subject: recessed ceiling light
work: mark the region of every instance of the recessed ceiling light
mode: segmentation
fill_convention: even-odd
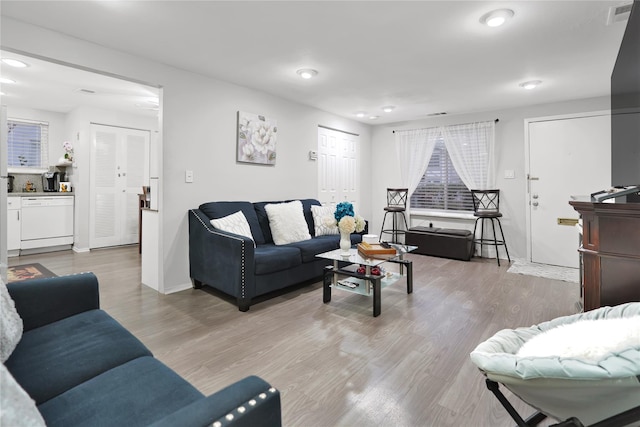
[[[28,64],[22,61],[14,59],[8,58],[4,58],[1,60],[4,64],[17,68],[23,68],[28,67]]]
[[[395,108],[395,106],[384,106],[386,107],[382,107],[382,109],[383,111],[388,113],[394,110]]]
[[[368,119],[374,120],[379,118],[379,116],[373,115],[372,115],[368,117],[370,118]]]
[[[503,25],[506,21],[514,16],[513,10],[507,9],[499,9],[487,13],[480,18],[480,22],[490,27],[497,27]]]
[[[362,118],[366,116],[367,114],[366,112],[360,111],[358,112],[356,112],[355,115],[360,118]]]
[[[519,86],[525,89],[530,90],[534,89],[542,83],[543,82],[539,80],[535,80],[533,81],[529,81],[521,83]]]
[[[17,82],[14,80],[3,77],[0,77],[0,83],[7,84],[12,84]]]
[[[310,79],[318,75],[318,71],[313,69],[299,69],[296,73],[304,79]]]

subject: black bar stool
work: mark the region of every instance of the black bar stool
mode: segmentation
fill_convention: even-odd
[[[500,266],[500,259],[498,253],[498,246],[504,246],[508,260],[511,262],[503,232],[501,225],[500,218],[502,215],[499,211],[499,194],[500,190],[471,190],[474,208],[474,215],[476,218],[473,235],[474,237],[474,246],[479,243],[480,247],[480,256],[482,256],[482,249],[483,245],[490,245],[495,247],[498,266]],[[490,220],[493,232],[493,239],[488,238],[484,238],[484,224],[485,220]],[[479,219],[481,222],[480,238],[476,238],[476,229]],[[501,239],[497,239],[494,221],[498,224],[501,236]]]
[[[387,206],[384,208],[385,212],[381,229],[379,241],[383,241],[382,237],[384,233],[391,234],[393,243],[399,243],[398,238],[399,233],[404,235],[409,226],[405,215],[408,193],[408,188],[387,188]],[[390,212],[392,215],[392,229],[384,229],[387,216]],[[399,224],[400,226],[397,216],[399,215],[404,222],[404,229],[398,229]]]

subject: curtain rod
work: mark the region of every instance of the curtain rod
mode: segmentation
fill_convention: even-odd
[[[493,121],[496,123],[500,122],[499,121],[499,119],[497,118]],[[391,132],[395,134],[396,131],[394,130]],[[423,129],[429,129],[427,128],[420,128]],[[467,124],[472,124],[470,123],[464,123]]]

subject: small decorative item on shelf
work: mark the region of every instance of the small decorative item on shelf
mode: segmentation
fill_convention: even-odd
[[[363,232],[365,225],[365,221],[361,216],[355,215],[353,205],[349,202],[342,202],[337,205],[334,215],[335,221],[340,232],[340,247],[343,256],[350,256],[349,250],[351,247],[351,243],[350,234],[354,232]]]
[[[60,182],[59,185],[59,192],[71,192],[72,190],[71,183],[69,182]]]

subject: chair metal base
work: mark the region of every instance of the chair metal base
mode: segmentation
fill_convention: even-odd
[[[538,411],[525,420],[523,419],[500,390],[498,382],[485,378],[486,387],[492,392],[519,427],[533,427],[538,425],[548,416]],[[638,406],[600,421],[587,427],[620,427],[629,425],[640,420],[640,406]],[[576,417],[572,417],[553,425],[549,427],[585,427],[583,423]]]
[[[379,241],[383,241],[383,234],[391,234],[392,238],[391,243],[402,243],[398,241],[398,235],[404,235],[408,229],[408,223],[406,219],[405,212],[404,210],[400,211],[387,210],[384,216],[380,234]],[[386,229],[384,228],[387,216],[390,212],[392,215],[392,229]],[[400,225],[397,216],[399,214],[404,222],[404,229],[399,229],[398,226]]]
[[[482,256],[482,247],[487,245],[495,247],[497,262],[500,267],[500,260],[498,250],[498,246],[504,246],[509,263],[511,262],[506,242],[499,217],[494,217],[485,216],[476,218],[473,234],[474,238],[474,246],[479,243],[480,247],[480,256]],[[493,233],[493,239],[484,238],[484,224],[485,220],[490,220],[491,222]],[[480,238],[475,238],[477,226],[480,219],[481,221],[480,234]],[[501,239],[497,239],[494,221],[498,223]]]

